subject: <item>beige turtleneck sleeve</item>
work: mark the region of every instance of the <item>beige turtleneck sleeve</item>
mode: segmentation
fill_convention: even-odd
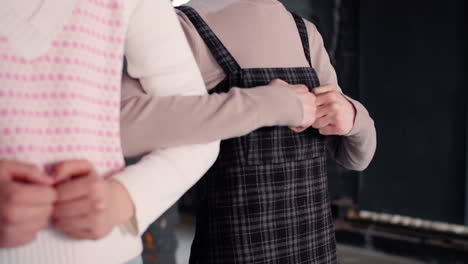
[[[138,155],[156,148],[206,142],[240,136],[264,126],[285,125],[293,126],[299,124],[302,118],[302,107],[294,93],[283,87],[271,87],[267,86],[249,89],[233,88],[229,93],[186,97],[152,97],[142,91],[137,81],[125,78],[123,87],[122,108],[122,126],[123,146],[127,155]],[[188,4],[197,10],[214,31],[243,68],[274,67],[303,67],[308,65],[294,20],[282,4],[275,0],[194,0]],[[343,137],[331,137],[327,139],[329,149],[337,161],[348,169],[363,170],[370,162],[376,149],[376,134],[373,121],[364,106],[358,102],[349,98],[356,110],[355,124],[351,132]],[[183,13],[178,12],[180,21],[201,71],[208,90],[213,88],[224,79],[225,75],[194,27]],[[324,46],[322,37],[312,23],[306,21],[312,57],[312,65],[318,74],[321,84],[338,84],[336,75]]]

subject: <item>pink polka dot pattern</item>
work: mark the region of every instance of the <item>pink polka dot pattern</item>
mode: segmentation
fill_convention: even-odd
[[[62,30],[51,43],[48,51],[34,59],[26,59],[15,53],[6,37],[0,35],[0,159],[14,159],[44,166],[56,162],[68,159],[89,159],[103,176],[124,167],[120,144],[119,117],[121,69],[123,61],[124,41],[126,27],[123,23],[123,0],[76,0],[77,2],[71,18],[62,26]]]

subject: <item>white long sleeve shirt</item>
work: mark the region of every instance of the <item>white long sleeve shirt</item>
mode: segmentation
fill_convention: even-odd
[[[141,0],[130,19],[125,51],[128,64],[128,72],[133,77],[139,79],[147,93],[160,96],[177,95],[199,95],[207,93],[203,80],[173,9],[169,1]],[[182,147],[155,151],[146,156],[142,161],[116,176],[127,188],[135,202],[137,231],[140,235],[151,223],[173,204],[209,169],[216,159],[219,148],[219,141],[208,144]],[[158,9],[157,15],[150,10]]]
[[[120,181],[127,189],[135,205],[135,217],[132,221],[137,233],[130,233],[125,227],[117,227],[106,238],[96,241],[87,241],[71,239],[57,232],[48,229],[40,232],[37,240],[27,245],[13,249],[0,249],[0,263],[16,264],[31,263],[45,264],[80,263],[123,263],[141,253],[141,241],[139,235],[205,173],[216,159],[218,147],[218,142],[208,144],[161,150],[150,153],[139,163],[115,175],[114,179]],[[171,5],[169,1],[157,0],[122,0],[125,9],[124,20],[126,28],[125,51],[128,62],[128,70],[131,76],[140,79],[146,92],[157,95],[195,95],[207,93],[202,79]],[[5,34],[12,34],[11,13],[30,23],[32,33],[26,37],[15,32],[15,48],[27,57],[39,56],[46,51],[57,30],[61,28],[73,8],[75,1],[71,0],[0,0],[0,38]],[[92,1],[98,3],[109,3],[113,0],[75,0],[79,1]],[[75,248],[74,252],[64,249]]]

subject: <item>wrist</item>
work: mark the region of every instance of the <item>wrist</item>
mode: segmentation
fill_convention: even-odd
[[[355,127],[356,113],[357,112],[355,106],[348,100],[347,99],[348,109],[349,113],[351,113],[351,116],[349,128],[346,132],[345,135],[349,134],[353,129]]]
[[[359,134],[362,129],[361,119],[362,111],[362,105],[358,102],[346,96],[345,97],[346,99],[351,106],[353,115],[352,120],[352,124],[351,128],[344,136],[348,137],[353,136],[357,134]]]
[[[112,210],[110,212],[111,221],[116,225],[120,225],[126,222],[131,219],[134,215],[135,210],[134,205],[129,193],[123,185],[119,182],[115,180],[109,180],[110,192],[110,201]]]
[[[264,102],[264,106],[260,108],[260,119],[269,116],[275,121],[264,125],[267,126],[299,126],[303,123],[304,115],[304,109],[301,100],[294,90],[286,86],[280,85],[269,85],[258,89],[265,89],[265,93],[262,96],[261,102]]]

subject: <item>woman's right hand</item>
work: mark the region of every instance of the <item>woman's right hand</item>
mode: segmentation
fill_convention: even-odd
[[[13,161],[0,160],[0,248],[9,248],[21,246],[33,241],[36,237],[38,232],[48,226],[50,218],[56,198],[56,192],[53,186],[53,179],[32,165]]]
[[[302,105],[303,112],[303,116],[301,125],[296,127],[289,127],[294,131],[298,133],[302,132],[311,126],[315,122],[316,114],[316,97],[313,93],[309,91],[307,86],[301,84],[297,85],[293,85],[286,82],[280,79],[275,79],[269,84],[275,85],[279,85],[286,86],[293,90],[296,94],[300,101]]]

